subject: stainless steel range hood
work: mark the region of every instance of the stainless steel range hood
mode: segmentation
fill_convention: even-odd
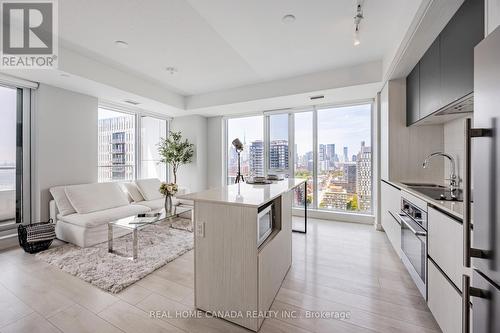
[[[417,126],[421,125],[425,125],[440,124],[456,119],[464,117],[473,112],[474,108],[474,97],[473,93],[468,95],[446,106],[424,118],[416,123]]]

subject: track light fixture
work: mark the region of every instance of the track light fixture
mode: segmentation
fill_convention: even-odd
[[[358,46],[361,43],[359,38],[360,28],[360,24],[363,18],[364,18],[363,14],[362,7],[361,3],[358,3],[357,6],[356,13],[354,17],[354,29],[355,27],[354,34],[354,46]]]

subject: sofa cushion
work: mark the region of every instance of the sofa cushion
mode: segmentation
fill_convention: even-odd
[[[143,201],[135,203],[132,204],[135,205],[142,205],[147,207],[151,209],[152,210],[156,210],[164,208],[165,203],[165,199],[163,198],[159,199],[151,200],[147,201]]]
[[[69,201],[67,196],[65,192],[65,186],[55,186],[57,187],[53,187],[49,190],[54,199],[56,203],[57,208],[60,214],[63,216],[76,213],[76,211]]]
[[[71,204],[79,214],[85,214],[121,206],[128,205],[129,203],[126,195],[120,188],[119,183],[95,183],[89,184],[67,186],[65,189],[66,194]]]
[[[106,224],[109,222],[123,218],[136,215],[142,213],[150,212],[150,208],[140,205],[125,205],[127,206],[122,206],[93,212],[85,214],[79,214],[77,213],[69,215],[63,216],[59,215],[58,218],[64,222],[74,224],[83,227],[90,228]]]
[[[133,203],[134,202],[139,202],[144,201],[144,198],[140,192],[137,186],[134,182],[128,182],[122,184],[129,196],[131,197]]]
[[[138,189],[144,198],[144,199],[148,201],[162,198],[164,197],[159,191],[161,183],[160,179],[154,178],[150,178],[152,179],[144,179],[136,180],[136,182]]]

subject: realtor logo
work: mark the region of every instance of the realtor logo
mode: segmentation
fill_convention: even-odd
[[[57,36],[57,2],[54,0],[36,1],[38,0],[17,1],[0,0],[1,8],[2,29],[1,38],[2,38],[1,63],[2,68],[24,69],[31,68],[57,68],[57,53],[58,49]]]

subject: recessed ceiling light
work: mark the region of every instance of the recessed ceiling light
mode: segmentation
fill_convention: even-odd
[[[295,16],[291,14],[288,14],[282,17],[282,22],[285,24],[290,24],[294,22],[295,22],[296,18]]]
[[[117,40],[114,42],[117,47],[124,48],[128,48],[129,44],[126,42],[121,40]]]
[[[128,99],[127,99],[123,101],[125,102],[132,105],[138,105],[141,103],[134,100]]]
[[[176,67],[168,66],[170,67],[166,67],[165,69],[168,73],[172,75],[178,72],[178,69]]]

